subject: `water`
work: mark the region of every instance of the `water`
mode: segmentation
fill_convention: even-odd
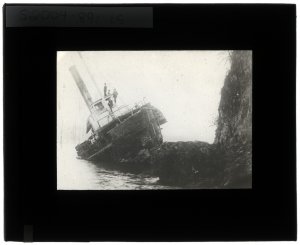
[[[112,170],[105,168],[99,164],[95,164],[85,160],[77,159],[74,147],[75,146],[70,145],[58,148],[57,171],[57,189],[62,190],[135,190],[158,189],[179,189],[174,187],[159,185],[159,177],[154,177],[120,172],[116,170]]]

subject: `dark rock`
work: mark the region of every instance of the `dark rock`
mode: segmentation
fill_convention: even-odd
[[[252,51],[233,51],[231,54],[231,68],[225,80],[224,86],[221,93],[221,99],[219,107],[219,111],[218,126],[216,131],[215,144],[222,149],[225,166],[224,167],[224,187],[233,188],[249,188],[252,184]]]

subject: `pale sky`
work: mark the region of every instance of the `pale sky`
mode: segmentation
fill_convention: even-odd
[[[94,99],[98,98],[97,91],[94,86],[91,77],[87,71],[86,66],[103,94],[104,81],[112,91],[115,87],[119,94],[119,101],[126,104],[132,104],[145,98],[164,114],[168,122],[162,125],[162,133],[165,141],[189,141],[198,140],[213,143],[215,135],[216,126],[214,122],[217,118],[220,99],[220,93],[224,83],[225,76],[230,66],[228,58],[228,51],[88,51],[80,52],[83,57],[83,61],[77,52],[62,51],[57,53],[57,116],[58,142],[62,144],[72,142],[76,144],[81,142],[85,135],[86,122],[89,112],[69,71],[70,66],[75,65]]]

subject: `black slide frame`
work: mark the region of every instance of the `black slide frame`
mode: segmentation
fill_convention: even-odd
[[[3,7],[4,19],[4,184],[5,240],[10,241],[266,241],[296,240],[296,97],[296,5],[288,4],[190,4],[135,4],[131,5],[88,5],[92,7],[139,6],[153,8],[153,26],[149,28],[92,27],[6,27],[6,10],[9,5]],[[56,191],[56,52],[60,50],[253,50],[253,189],[203,190],[104,191]],[[72,5],[82,9],[82,5]]]

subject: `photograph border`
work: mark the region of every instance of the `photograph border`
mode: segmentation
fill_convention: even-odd
[[[293,241],[297,240],[296,178],[296,4],[176,4],[88,5],[92,7],[124,7],[145,6],[153,8],[153,28],[55,27],[6,27],[7,7],[16,5],[5,4],[4,9],[4,176],[4,211],[5,241]],[[167,50],[184,49],[194,50],[215,49],[253,49],[253,188],[249,190],[226,190],[118,191],[56,191],[56,50],[105,50],[122,49],[126,50],[161,49]],[[59,5],[59,6],[83,8],[87,5]],[[19,5],[28,8],[34,5]]]

